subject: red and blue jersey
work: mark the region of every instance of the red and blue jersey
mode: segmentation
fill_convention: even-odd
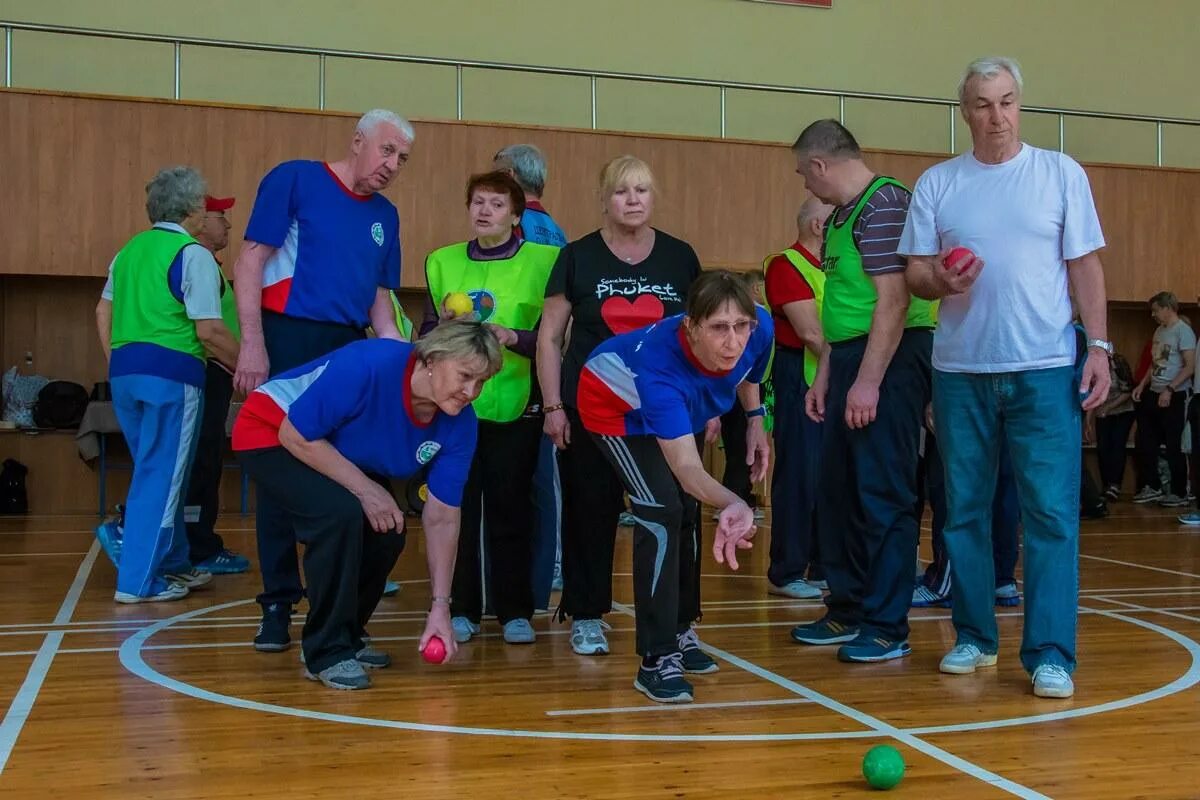
[[[276,249],[263,268],[262,308],[290,316],[363,328],[369,326],[369,313],[379,287],[399,287],[401,258],[399,219],[395,206],[381,194],[358,195],[345,186],[324,162],[295,160],[279,164],[262,179],[244,238]]]
[[[429,423],[418,423],[412,408],[410,381],[416,361],[412,344],[388,339],[368,339],[350,344],[309,363],[276,376],[250,394],[237,417],[231,437],[234,451],[280,447],[279,430],[285,417],[306,440],[326,439],[337,451],[362,470],[395,478],[409,478],[429,464],[428,485],[431,493],[446,505],[459,506],[476,444],[477,418],[469,406],[455,416],[438,412]]]
[[[682,329],[683,315],[668,317],[658,323],[608,339],[595,348],[581,372],[578,391],[578,409],[585,428],[592,433],[617,436],[649,435],[668,440],[700,432],[708,420],[723,415],[735,405],[737,386],[744,381],[760,383],[770,361],[774,331],[769,312],[760,307],[756,311],[758,323],[734,369],[720,373],[705,368],[693,354]]]

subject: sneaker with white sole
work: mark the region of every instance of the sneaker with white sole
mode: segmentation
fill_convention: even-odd
[[[1149,486],[1145,486],[1134,495],[1132,502],[1136,504],[1144,504],[1159,501],[1163,496],[1161,489],[1156,489]]]
[[[1117,502],[1120,497],[1120,488],[1115,485],[1110,485],[1105,489],[1104,494],[1105,499],[1110,502]]]
[[[995,666],[997,662],[997,653],[983,653],[980,648],[973,644],[961,644],[956,646],[944,656],[939,665],[939,670],[944,673],[961,675],[974,673],[977,668]]]
[[[828,591],[828,582],[824,579],[814,579],[810,577],[806,580],[810,585],[815,587],[823,591]]]
[[[176,582],[168,582],[166,588],[152,595],[144,596],[118,591],[114,595],[114,601],[123,604],[132,604],[175,601],[186,597],[190,591],[187,586]]]
[[[911,652],[911,648],[907,641],[891,640],[881,637],[873,637],[868,634],[861,634],[852,641],[842,645],[838,650],[836,655],[839,661],[853,663],[872,663],[892,660],[908,656]]]
[[[465,616],[457,616],[452,618],[452,626],[454,638],[457,643],[463,643],[467,642],[475,635],[479,634],[481,629],[479,624],[473,623]]]
[[[330,688],[340,690],[356,690],[369,688],[371,684],[370,680],[363,667],[356,659],[346,659],[331,666],[315,674],[305,669],[305,677],[311,680],[318,681]]]
[[[1158,502],[1161,507],[1172,508],[1186,507],[1190,504],[1187,499],[1178,495],[1171,493],[1167,493],[1162,496]]]
[[[767,590],[768,594],[804,600],[822,599],[823,594],[820,588],[803,579],[797,579],[780,586],[776,585],[768,581]]]
[[[837,622],[826,616],[819,620],[798,625],[793,628],[790,634],[793,640],[800,643],[820,646],[846,643],[858,638],[858,626],[852,626]]]
[[[536,634],[529,620],[522,618],[517,618],[511,620],[504,624],[503,629],[503,637],[505,642],[509,644],[530,644],[534,642],[536,638]]]
[[[246,557],[227,549],[223,549],[210,557],[195,564],[197,570],[206,571],[214,575],[221,574],[239,574],[248,571],[250,567],[250,561]]]
[[[169,582],[174,582],[179,583],[191,589],[206,585],[212,581],[213,576],[211,572],[191,567],[187,572],[171,573],[164,574],[162,577]]]
[[[673,653],[655,658],[652,666],[648,666],[644,658],[634,682],[634,688],[646,695],[649,699],[662,703],[684,703],[693,701],[693,687],[684,677],[681,653]]]
[[[1039,697],[1064,699],[1072,697],[1074,693],[1074,685],[1070,675],[1063,667],[1053,664],[1041,664],[1033,671],[1032,680],[1034,694]]]
[[[914,589],[911,601],[910,606],[914,608],[941,607],[950,607],[952,602],[950,594],[940,594],[926,586],[924,583],[918,583]]]
[[[364,646],[355,654],[355,660],[365,669],[381,669],[390,666],[392,662],[390,656],[385,652],[379,649],[373,647],[364,642]]]
[[[600,619],[585,619],[572,621],[570,642],[573,651],[580,655],[607,655],[609,651],[609,644],[604,632],[612,627]]]
[[[755,507],[753,510],[753,520],[760,521],[765,519],[765,511],[761,508]]]
[[[628,511],[620,513],[618,520],[618,527],[634,527],[636,520],[633,514]]]
[[[682,657],[681,662],[685,672],[697,674],[709,674],[717,672],[721,669],[716,661],[701,649],[701,644],[694,630],[690,627],[687,631],[677,636],[677,644]]]
[[[262,616],[253,641],[255,650],[259,652],[284,652],[290,647],[290,626],[292,609],[290,604],[272,603],[263,608]]]
[[[1177,519],[1180,524],[1191,526],[1200,526],[1200,511],[1195,511],[1180,515]]]

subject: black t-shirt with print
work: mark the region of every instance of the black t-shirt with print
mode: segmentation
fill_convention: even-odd
[[[578,381],[581,369],[595,347],[612,336],[640,328],[684,311],[687,291],[702,270],[697,255],[688,243],[655,229],[655,241],[649,256],[639,264],[628,264],[613,255],[598,230],[570,243],[561,250],[547,284],[546,298],[563,294],[572,307],[572,326],[562,368],[562,399],[567,405],[575,406]]]

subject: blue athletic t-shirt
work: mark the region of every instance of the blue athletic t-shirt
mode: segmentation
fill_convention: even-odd
[[[520,234],[523,239],[533,243],[564,247],[567,243],[566,235],[541,204],[536,201],[528,201],[520,222]]]
[[[306,440],[325,439],[360,469],[396,478],[409,478],[429,463],[428,482],[430,492],[446,505],[459,506],[476,444],[477,418],[469,405],[455,417],[438,412],[428,424],[418,423],[412,410],[410,380],[416,361],[411,344],[388,339],[370,339],[352,343],[305,365],[280,374],[251,393],[236,419],[232,436],[233,450],[242,451],[280,446],[278,431],[285,416]]]
[[[758,324],[733,370],[717,373],[703,367],[691,351],[681,326],[684,314],[669,317],[656,324],[610,338],[596,347],[582,371],[578,391],[578,409],[585,428],[592,433],[619,436],[649,435],[668,440],[700,432],[708,420],[728,412],[736,401],[736,389],[741,382],[760,383],[770,361],[774,332],[770,314],[762,307],[756,309]]]
[[[294,160],[279,164],[262,179],[244,238],[277,249],[264,265],[262,308],[290,316],[363,328],[369,326],[369,313],[379,287],[399,287],[401,258],[399,219],[395,206],[381,194],[358,195],[345,186],[324,162]]]

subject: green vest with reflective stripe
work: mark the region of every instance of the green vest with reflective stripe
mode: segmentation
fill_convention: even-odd
[[[533,329],[541,315],[546,284],[559,251],[557,247],[524,242],[511,258],[475,261],[469,258],[466,242],[434,250],[426,260],[427,283],[435,308],[441,308],[445,296],[452,292],[462,292],[471,298],[479,320],[518,330]],[[487,381],[473,406],[479,419],[495,422],[507,422],[517,419],[524,411],[530,398],[532,374],[531,359],[503,347],[503,365],[499,373]]]
[[[188,234],[158,228],[153,228],[135,235],[118,254],[112,267],[112,335],[111,344],[113,351],[129,343],[149,343],[194,356],[202,361],[206,360],[206,351],[196,332],[194,321],[189,318],[184,304],[171,293],[168,276],[169,268],[184,247],[198,242]]]
[[[818,322],[822,321],[823,313],[824,292],[826,277],[820,268],[814,266],[797,250],[790,248],[777,255],[785,257],[795,268],[810,287],[813,292]],[[811,387],[815,378],[820,354],[806,347],[804,353],[804,372],[806,383]],[[764,261],[764,271],[776,255],[766,257]]]
[[[389,291],[389,295],[391,299],[395,315],[396,324],[401,336],[404,341],[412,341],[412,337],[414,326],[412,322],[407,316],[401,304],[395,291]]]
[[[902,183],[891,178],[880,176],[871,183],[849,215],[839,226],[832,217],[826,227],[823,268],[826,281],[822,317],[822,325],[826,340],[832,343],[850,340],[868,334],[878,297],[873,281],[864,271],[862,255],[854,241],[853,230],[869,199],[883,186],[892,185],[907,189]],[[906,328],[923,327],[934,328],[936,323],[930,302],[911,295],[905,323]]]

